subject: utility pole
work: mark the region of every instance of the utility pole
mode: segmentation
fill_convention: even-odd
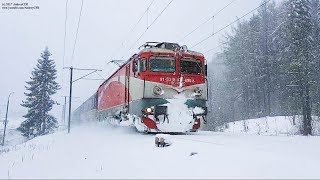
[[[69,106],[68,121],[68,133],[70,133],[70,129],[71,117],[71,105],[72,89],[73,73],[73,67],[70,67],[70,84],[69,88],[70,86],[69,97]]]
[[[62,106],[62,122],[64,126],[65,124],[66,114],[67,98],[70,96],[62,96],[64,99],[64,104]],[[79,97],[72,97],[73,99],[76,98],[81,98]]]
[[[8,97],[6,109],[5,121],[4,122],[4,129],[2,142],[2,146],[4,146],[5,138],[6,128],[8,119],[7,121],[7,119],[9,107],[10,96],[15,92],[11,92]]]
[[[85,69],[75,68],[71,66],[72,67],[64,67],[64,69],[70,69],[70,80],[69,84],[70,82],[69,89],[70,87],[69,92],[69,104],[68,121],[68,133],[70,133],[71,119],[71,111],[72,103],[71,105],[72,93],[72,87],[73,83],[92,74],[98,71],[102,71],[103,70],[95,69]],[[78,70],[91,71],[93,71],[89,73],[74,80],[73,79],[73,70]]]
[[[64,98],[64,102],[63,106],[62,115],[63,125],[65,125],[65,120],[66,106],[67,96],[63,96]]]

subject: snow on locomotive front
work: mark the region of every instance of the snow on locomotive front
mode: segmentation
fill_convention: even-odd
[[[133,56],[108,79],[98,88],[98,105],[97,107],[99,119],[107,119],[110,117],[116,118],[120,124],[134,125],[139,131],[148,132],[184,132],[197,131],[205,123],[207,111],[206,105],[207,97],[207,87],[205,57],[200,53],[193,51],[187,50],[185,46],[181,47],[177,44],[173,43],[146,43],[141,51]]]

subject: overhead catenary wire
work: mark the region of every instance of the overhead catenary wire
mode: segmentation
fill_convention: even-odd
[[[95,73],[99,75],[97,76],[100,76],[104,81],[105,79],[101,74],[96,71]]]
[[[219,47],[222,47],[223,45],[228,44],[228,42],[224,42],[222,43],[221,43],[217,46],[213,48],[207,50],[203,53],[207,53],[214,50]]]
[[[87,80],[94,81],[92,80],[97,81],[104,81],[106,79],[102,79],[92,78],[82,78],[83,80]]]
[[[134,31],[143,18],[148,12],[148,11],[152,5],[155,1],[156,0],[152,0],[151,2],[146,9],[142,14],[139,19],[132,27],[125,36],[125,37],[120,44],[112,54],[110,59],[112,60],[115,55],[116,52],[122,47],[123,47],[123,46],[125,42],[128,38],[130,34]]]
[[[145,30],[134,43],[130,46],[129,50],[131,50],[134,46],[144,35],[148,30],[157,20],[169,6],[173,1],[174,0],[171,0],[165,7],[158,15],[150,24]]]
[[[195,28],[184,36],[184,37],[179,40],[180,43],[182,41],[189,36],[197,30],[202,26],[208,22],[213,19],[218,15],[225,9],[235,2],[237,0],[233,0],[230,2],[216,13],[212,16],[211,17],[206,19],[205,21],[200,24]]]
[[[268,0],[266,1],[257,7],[248,12],[239,18],[238,18],[234,21],[225,26],[217,31],[208,36],[195,44],[190,47],[193,48],[201,44],[208,39],[222,31],[227,28],[233,24],[237,22],[241,19],[245,17],[253,12],[266,4],[272,0]]]
[[[82,12],[83,8],[83,4],[84,0],[82,0],[81,3],[80,13],[79,14],[77,26],[76,34],[74,43],[73,48],[71,60],[71,64],[72,66],[72,62],[74,58],[75,51],[78,35],[80,25]]]
[[[224,45],[228,44],[230,42],[221,42],[221,43],[213,48],[207,49],[209,50],[204,51],[204,53],[207,53],[216,49],[223,46]],[[273,34],[275,32],[273,32],[268,35],[268,36]],[[277,29],[279,27],[276,27],[276,31]]]
[[[67,24],[68,8],[68,0],[66,0],[65,10],[65,14],[64,29],[64,38],[63,53],[63,66],[64,68],[65,58],[66,46],[66,42],[67,28]]]
[[[108,77],[109,76],[115,72],[117,70],[110,68],[109,69],[106,73]],[[117,63],[114,63],[118,60],[113,61],[112,59],[112,61],[108,61],[106,64],[106,66],[110,64],[114,64],[118,66],[118,67],[122,66]],[[99,76],[103,78],[100,73]],[[104,79],[106,79],[105,77]]]
[[[76,79],[71,82],[75,82],[79,80],[92,74],[96,72],[97,71],[99,70],[93,70],[93,71]]]
[[[67,23],[68,7],[68,0],[66,0],[65,7],[65,17],[64,26],[65,24],[64,31],[63,50],[62,64],[62,68],[65,66],[65,58],[66,48],[66,44],[67,28]],[[64,74],[63,68],[62,70],[62,87],[64,84]]]

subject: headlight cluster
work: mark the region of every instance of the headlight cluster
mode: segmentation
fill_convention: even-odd
[[[198,87],[197,86],[194,90],[195,97],[196,96],[201,96],[202,94],[202,90]]]
[[[154,107],[147,107],[149,108],[145,108],[144,113],[147,114],[154,114]]]
[[[150,108],[146,108],[146,112],[149,113],[151,113],[153,111],[152,108],[148,107]]]
[[[162,88],[158,86],[155,86],[153,89],[153,94],[158,96],[163,94],[164,92]]]

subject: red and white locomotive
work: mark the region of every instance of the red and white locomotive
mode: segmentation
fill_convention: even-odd
[[[73,119],[94,118],[100,121],[105,120],[111,120],[119,124],[134,125],[139,131],[148,132],[184,132],[197,131],[206,121],[206,116],[207,112],[206,103],[208,96],[206,73],[206,61],[202,53],[188,50],[186,46],[180,46],[175,43],[165,43],[147,42],[139,53],[134,55],[106,80],[100,85],[96,93],[80,106],[73,114]]]

